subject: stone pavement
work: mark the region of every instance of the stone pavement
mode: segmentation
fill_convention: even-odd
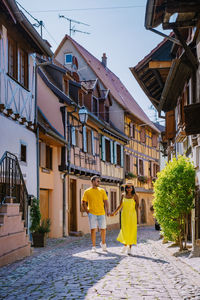
[[[82,299],[88,300],[103,299],[134,299],[132,300],[142,299],[147,300],[164,299],[200,299],[200,273],[192,266],[187,257],[176,257],[171,254],[173,250],[159,240],[159,232],[155,231],[153,227],[142,227],[138,229],[138,245],[133,248],[133,255],[129,256],[120,254],[121,245],[116,241],[117,231],[109,231],[107,236],[108,252],[102,252],[99,247],[97,253],[91,253],[90,240],[89,235],[79,238],[70,238],[54,240],[49,240],[48,246],[44,248],[36,249],[33,255],[19,262],[0,268],[0,299],[12,300],[25,299],[61,299],[73,300]],[[100,242],[98,233],[98,243]],[[199,257],[196,262],[200,262]]]

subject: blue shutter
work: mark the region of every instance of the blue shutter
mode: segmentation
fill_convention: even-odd
[[[101,157],[104,162],[106,158],[105,156],[106,152],[105,154],[105,138],[106,137],[102,136],[101,143]]]
[[[75,146],[76,146],[76,131],[75,127],[71,127],[71,144]]]
[[[92,144],[92,155],[95,155],[95,143],[94,136],[94,132],[92,129],[91,133],[91,137],[92,141],[91,140]]]
[[[83,130],[82,128],[83,132],[83,151],[86,152],[87,152],[87,137],[86,126],[83,126]]]
[[[111,163],[113,164],[114,159],[113,154],[113,142],[114,141],[110,140],[110,153]]]
[[[116,164],[117,164],[117,142],[114,142],[114,146],[113,157],[113,163]]]
[[[125,166],[124,165],[124,148],[121,144],[121,167]]]

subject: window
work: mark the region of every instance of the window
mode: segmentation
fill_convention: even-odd
[[[66,53],[65,56],[65,64],[71,64],[72,62],[72,57],[73,57],[71,53]]]
[[[142,159],[139,159],[138,162],[138,174],[140,175],[144,175],[144,163]]]
[[[18,47],[17,48],[17,43],[15,41],[8,37],[8,74],[14,78],[16,80],[22,85],[27,88],[28,88],[28,53],[24,50]]]
[[[47,169],[51,169],[52,171],[52,148],[50,146],[46,145],[46,167]]]
[[[27,69],[28,61],[28,57],[26,52],[21,49],[19,49],[19,61],[18,59],[19,63],[18,68],[19,71],[18,76],[18,80],[23,86],[28,87],[28,81],[27,83],[28,75],[27,77],[28,67]]]
[[[27,162],[27,146],[25,144],[21,144],[20,156],[20,160],[23,162]]]
[[[67,96],[69,93],[69,84],[68,80],[64,80],[64,91]]]
[[[39,153],[40,163],[40,167],[45,168],[52,170],[53,163],[52,162],[52,151],[53,149],[49,146],[44,143],[45,142],[40,142],[39,145]]]
[[[117,144],[117,165],[120,165],[121,167],[121,145]]]
[[[111,157],[110,144],[110,140],[106,139],[105,140],[105,153],[106,157],[105,158],[106,162],[111,162]]]
[[[112,213],[117,207],[117,195],[116,191],[111,191],[111,203],[110,208]]]
[[[93,112],[97,117],[98,115],[98,103],[97,99],[93,97]]]
[[[125,154],[127,155],[125,156],[126,166],[126,172],[130,172],[130,155]]]
[[[159,165],[155,163],[153,165],[153,177],[157,177],[157,172],[159,172]]]

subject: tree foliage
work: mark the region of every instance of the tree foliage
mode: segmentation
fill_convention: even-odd
[[[155,216],[161,226],[163,234],[168,240],[176,241],[180,241],[180,249],[182,249],[182,243],[184,236],[186,224],[185,223],[188,214],[191,210],[193,206],[193,202],[195,187],[195,170],[193,165],[187,157],[183,156],[178,156],[178,158],[173,158],[166,166],[162,171],[158,173],[158,178],[154,184],[154,199],[153,203],[154,211]]]

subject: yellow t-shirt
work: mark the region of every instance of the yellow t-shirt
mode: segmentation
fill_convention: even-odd
[[[85,191],[83,195],[82,201],[84,201],[88,203],[88,208],[90,213],[96,215],[103,215],[105,214],[104,203],[105,200],[108,200],[108,198],[104,189],[102,188],[97,187],[96,189],[91,187],[86,190]]]

